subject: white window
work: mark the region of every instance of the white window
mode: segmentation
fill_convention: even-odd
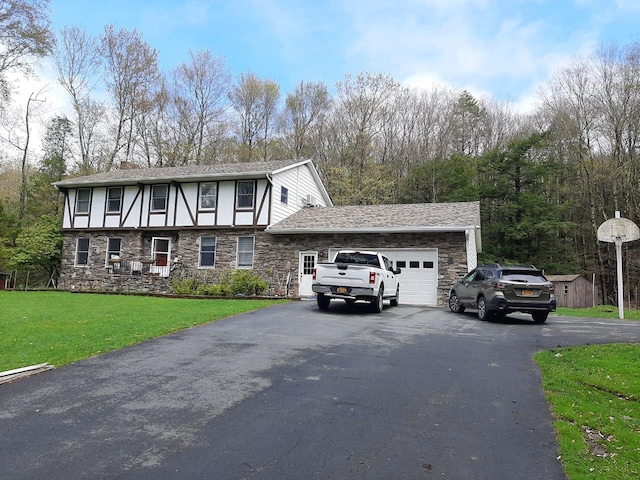
[[[216,237],[200,237],[200,243],[199,266],[202,267],[215,267],[215,261]]]
[[[121,256],[121,252],[122,238],[110,237],[107,240],[106,264],[109,265],[109,261],[113,259],[119,259]]]
[[[200,189],[200,209],[207,210],[214,210],[216,207],[216,203],[217,183],[202,183]]]
[[[167,195],[168,189],[167,185],[152,185],[152,210],[157,212],[161,211],[165,211],[167,206]]]
[[[90,244],[89,238],[81,237],[77,239],[76,247],[75,262],[75,266],[85,266],[88,264],[89,248],[89,242]]]
[[[237,185],[237,208],[253,208],[254,202],[254,181],[239,181]]]
[[[282,186],[281,189],[281,203],[286,204],[288,204],[288,190],[286,187]]]
[[[91,189],[83,189],[77,189],[76,201],[76,205],[75,212],[78,214],[88,214],[90,210]]]
[[[152,240],[152,250],[151,254],[153,259],[155,259],[155,267],[166,267],[169,265],[169,261],[171,248],[171,240],[168,238],[154,237]]]
[[[254,252],[254,237],[238,237],[237,244],[237,268],[253,268]]]
[[[108,188],[107,195],[107,213],[118,213],[121,211],[122,187],[112,187]]]

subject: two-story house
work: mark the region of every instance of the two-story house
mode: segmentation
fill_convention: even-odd
[[[213,281],[227,269],[251,269],[272,283],[273,292],[304,296],[311,295],[312,272],[317,262],[327,260],[340,248],[363,248],[381,250],[402,269],[401,298],[408,303],[435,305],[443,303],[449,283],[475,266],[480,247],[479,202],[343,207],[334,207],[311,160],[155,168],[120,169],[53,183],[64,195],[63,235],[64,241],[59,287],[72,291],[105,291],[169,293],[172,279],[178,276],[195,276]]]

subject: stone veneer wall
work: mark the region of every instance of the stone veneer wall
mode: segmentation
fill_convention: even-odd
[[[321,256],[320,261],[328,261],[327,255],[330,248],[356,246],[360,246],[364,249],[389,248],[436,248],[438,252],[438,306],[447,304],[449,287],[459,278],[467,273],[466,237],[464,233],[419,233],[345,234],[283,235],[268,235],[268,248],[265,248],[264,259],[272,263],[277,259],[282,259],[286,262],[290,262],[292,268],[293,290],[298,295],[299,251],[318,251]]]
[[[101,291],[116,292],[171,293],[171,277],[119,275],[110,273],[105,264],[107,237],[122,237],[122,258],[126,260],[139,260],[150,256],[151,237],[172,237],[172,259],[187,268],[173,271],[172,275],[196,275],[213,283],[223,271],[235,268],[237,236],[255,236],[254,272],[276,285],[289,271],[291,275],[290,296],[298,296],[299,251],[319,251],[322,260],[327,260],[328,248],[359,245],[363,248],[438,248],[438,305],[446,304],[449,286],[467,272],[465,233],[417,233],[273,235],[257,229],[235,229],[197,230],[193,229],[176,232],[133,232],[129,231],[65,232],[59,288],[74,291]],[[215,268],[198,268],[199,240],[202,236],[216,236],[216,247]],[[91,237],[88,266],[84,267],[74,267],[76,238]]]

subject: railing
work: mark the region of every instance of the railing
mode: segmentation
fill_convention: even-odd
[[[155,260],[121,259],[113,259],[113,258],[108,261],[107,269],[111,275],[125,275],[140,276],[144,275],[169,276],[169,266],[157,266]]]

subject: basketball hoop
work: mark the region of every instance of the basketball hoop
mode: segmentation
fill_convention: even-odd
[[[620,211],[615,211],[615,218],[606,221],[600,225],[597,231],[597,239],[602,242],[615,243],[616,247],[618,295],[619,319],[623,319],[624,315],[623,302],[624,302],[623,289],[622,260],[622,243],[633,241],[640,239],[640,228],[632,221],[626,218],[620,218]]]

